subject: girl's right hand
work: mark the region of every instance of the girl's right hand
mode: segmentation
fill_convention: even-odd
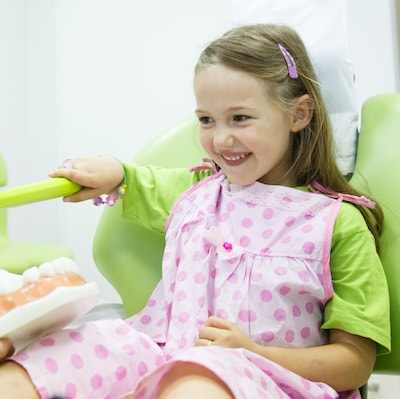
[[[4,360],[8,357],[12,355],[14,352],[14,348],[10,340],[6,338],[0,338],[0,362]]]
[[[69,202],[78,202],[94,198],[100,195],[114,192],[117,187],[122,184],[124,176],[124,170],[122,164],[116,159],[110,156],[83,156],[73,159],[66,160],[48,175],[53,178],[58,177],[64,177],[82,186],[82,189],[73,195],[68,197],[64,197],[64,201]]]

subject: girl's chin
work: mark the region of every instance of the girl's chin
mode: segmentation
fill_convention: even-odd
[[[230,177],[228,174],[227,177],[229,181],[230,184],[234,184],[240,186],[248,186],[254,183],[257,180],[242,179],[235,177]]]

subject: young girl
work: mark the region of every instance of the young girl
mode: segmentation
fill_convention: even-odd
[[[379,208],[351,188],[338,169],[333,156],[331,131],[327,115],[307,52],[297,34],[287,27],[272,25],[257,25],[234,29],[212,43],[203,51],[196,66],[194,84],[201,142],[213,163],[190,171],[120,163],[111,157],[81,157],[59,167],[51,176],[64,176],[85,187],[66,201],[77,202],[112,192],[125,181],[124,215],[158,230],[166,229],[166,245],[163,260],[163,277],[143,310],[126,321],[119,320],[90,322],[77,329],[55,332],[32,344],[0,366],[1,398],[46,398],[57,394],[72,398],[301,398],[359,398],[358,388],[368,381],[377,354],[390,351],[388,296],[385,276],[376,251],[382,216]],[[10,346],[4,340],[0,349],[5,355]]]

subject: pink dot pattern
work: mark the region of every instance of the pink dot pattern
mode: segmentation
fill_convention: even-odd
[[[156,289],[151,298],[152,305],[145,308],[130,324],[165,343],[167,349],[173,352],[177,348],[190,347],[196,340],[198,327],[212,314],[234,321],[258,343],[294,347],[306,347],[326,343],[319,327],[323,316],[323,306],[332,295],[329,266],[323,259],[329,259],[330,242],[334,219],[335,201],[324,196],[281,187],[258,184],[243,188],[229,185],[221,175],[202,182],[186,196],[182,196],[169,220],[163,268],[163,284]],[[170,311],[169,315],[162,310],[166,305]],[[144,325],[143,317],[150,321]]]
[[[260,184],[244,187],[229,186],[220,174],[203,181],[181,198],[169,220],[165,253],[163,259],[163,279],[153,293],[146,307],[140,313],[125,321],[117,320],[90,322],[75,330],[65,330],[53,333],[29,346],[13,358],[27,369],[43,399],[47,399],[56,394],[75,399],[157,398],[157,387],[164,373],[177,361],[194,362],[212,370],[229,386],[235,397],[246,399],[263,398],[316,398],[331,399],[339,397],[333,389],[323,384],[310,382],[266,359],[243,349],[228,349],[215,346],[195,347],[198,337],[198,329],[212,314],[234,322],[255,341],[261,344],[289,347],[303,347],[321,345],[326,342],[320,330],[324,305],[332,294],[329,277],[329,265],[324,263],[324,248],[329,248],[333,225],[332,210],[334,201],[326,197],[282,187],[272,187]],[[360,399],[356,391],[340,397],[346,399]]]

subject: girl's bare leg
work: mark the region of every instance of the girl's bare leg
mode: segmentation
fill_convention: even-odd
[[[11,354],[14,352],[14,349],[10,340],[6,338],[0,338],[0,362],[7,357],[12,355]]]
[[[206,398],[221,399],[235,399],[230,390],[222,380],[215,374],[206,368],[193,363],[181,362],[177,362],[166,375],[163,379],[160,386],[158,397],[160,399],[202,399]]]
[[[40,398],[29,376],[23,367],[14,362],[10,361],[5,362],[0,364],[0,383],[1,399],[14,399],[18,398],[31,399],[40,399]]]

